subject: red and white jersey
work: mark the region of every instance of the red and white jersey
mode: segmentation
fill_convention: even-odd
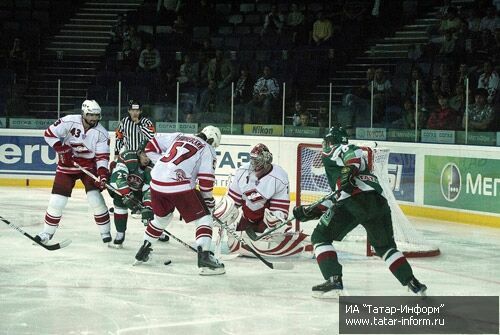
[[[178,133],[173,133],[161,136],[156,136],[149,141],[145,149],[146,154],[156,164],[151,172],[152,181],[150,185],[153,190],[164,193],[175,193],[184,191],[194,189],[198,179],[199,188],[201,192],[212,192],[215,179],[216,154],[214,148],[205,141],[198,137],[193,135]]]
[[[82,115],[68,115],[59,119],[45,130],[44,137],[46,141],[52,148],[56,142],[60,142],[64,145],[70,145],[73,149],[74,161],[86,169],[96,169],[100,167],[108,168],[110,150],[109,147],[109,138],[107,130],[99,124],[85,131],[83,124]],[[68,174],[76,174],[81,172],[78,168],[62,166],[59,163],[56,171]]]
[[[265,207],[271,211],[279,213],[281,217],[287,218],[290,204],[289,189],[289,181],[287,172],[276,164],[272,164],[272,169],[262,177],[258,178],[250,166],[249,162],[237,169],[230,185],[228,195],[235,201],[236,205],[242,206],[243,214],[245,218],[253,222],[258,222],[263,219]]]

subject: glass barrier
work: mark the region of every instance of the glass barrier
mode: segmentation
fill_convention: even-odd
[[[85,97],[98,101],[102,108],[102,123],[110,132],[117,127],[119,120],[127,115],[128,100],[133,99],[141,103],[144,115],[154,121],[159,132],[183,131],[192,132],[207,124],[218,124],[225,134],[322,138],[331,125],[340,124],[347,128],[351,138],[412,142],[486,145],[499,145],[497,119],[490,89],[471,89],[468,77],[450,95],[438,94],[441,90],[436,83],[425,85],[419,79],[392,83],[376,68],[365,80],[359,78],[341,85],[337,82],[309,87],[305,83],[326,81],[334,71],[334,50],[266,50],[230,52],[221,59],[203,53],[185,54],[178,52],[166,55],[165,60],[173,65],[165,71],[152,72],[121,70],[108,66],[97,73],[95,82],[88,86]],[[21,128],[42,128],[56,119],[67,114],[79,114],[82,101],[79,97],[74,83],[59,79],[56,84],[48,83],[44,90],[54,92],[37,102],[37,111],[31,111],[23,96],[27,90],[21,85],[15,85],[6,108],[0,109],[0,127]],[[220,62],[218,70],[211,69],[211,62]],[[339,93],[339,87],[346,88]]]

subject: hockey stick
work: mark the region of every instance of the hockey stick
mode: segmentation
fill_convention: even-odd
[[[293,263],[274,263],[270,262],[265,259],[259,254],[243,239],[239,236],[236,231],[215,217],[212,218],[239,242],[244,246],[246,246],[246,249],[256,256],[260,260],[267,266],[272,269],[281,270],[288,270],[293,269]]]
[[[25,236],[37,244],[46,249],[51,251],[53,250],[57,250],[65,247],[69,245],[72,241],[67,239],[59,243],[48,245],[43,244],[41,241],[37,240],[37,239],[26,232],[20,227],[11,223],[11,222],[1,216],[0,215],[0,220],[4,222],[12,228],[23,234]]]
[[[296,219],[292,216],[291,218],[285,221],[283,221],[275,227],[265,232],[260,235],[257,235],[255,231],[250,227],[248,227],[245,231],[249,238],[253,241],[257,241],[271,234],[277,230],[295,220]],[[332,196],[336,194],[338,192],[331,192],[318,200],[310,204],[304,212],[309,213],[320,204],[328,199],[332,199]]]
[[[197,252],[197,250],[171,233],[164,229],[164,232],[178,242],[187,247],[191,249],[192,251]],[[99,181],[99,178],[93,174],[89,171],[82,167],[78,164],[74,163],[76,167],[77,167],[83,172],[96,181]],[[105,183],[106,188],[111,191],[120,196],[120,197],[124,197],[117,189],[107,183]],[[137,206],[141,209],[145,208],[144,207],[136,198],[132,199],[136,202]]]

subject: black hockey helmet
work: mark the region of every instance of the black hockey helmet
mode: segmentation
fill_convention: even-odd
[[[141,104],[136,100],[131,99],[128,103],[128,109],[131,110],[141,110]]]

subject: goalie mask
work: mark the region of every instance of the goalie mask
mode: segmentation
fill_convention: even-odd
[[[257,172],[270,167],[271,166],[273,157],[269,150],[267,146],[261,143],[259,143],[251,150],[250,155],[250,160],[252,169]]]
[[[337,147],[341,144],[348,144],[348,136],[346,131],[342,126],[338,125],[330,128],[328,133],[325,136],[323,142],[323,149],[325,150],[329,150],[333,147]]]

